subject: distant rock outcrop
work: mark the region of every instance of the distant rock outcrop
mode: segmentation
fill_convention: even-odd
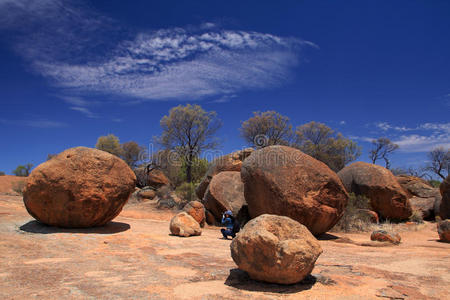
[[[271,214],[287,216],[303,224],[315,235],[326,232],[336,224],[342,216],[348,200],[348,195],[338,176],[328,166],[296,149],[284,146],[270,146],[254,152],[244,161],[241,171],[241,175],[244,186],[245,199],[248,204],[248,209],[251,217],[256,217],[263,214]]]
[[[305,226],[287,217],[272,215],[262,215],[249,222],[231,243],[231,254],[233,259],[239,268],[247,272],[252,279],[273,283],[282,284],[293,284],[299,282],[309,275],[313,269],[316,261],[322,252],[320,244]]]
[[[442,196],[442,200],[440,205],[439,214],[442,219],[450,219],[450,175],[441,183],[440,188],[440,192]]]
[[[216,221],[220,221],[223,213],[228,210],[232,211],[234,216],[237,217],[242,207],[246,204],[244,196],[244,186],[241,180],[240,172],[226,171],[218,174],[213,177],[204,196],[203,202],[206,209],[210,211],[215,217]]]
[[[24,191],[24,204],[29,213],[40,222],[50,225],[62,227],[87,227],[104,225],[119,214],[131,194],[135,190],[136,176],[126,163],[116,156],[100,150],[83,147],[77,147],[66,150],[50,160],[43,163],[33,170]]]
[[[412,213],[412,209],[405,191],[400,185],[395,177],[390,171],[383,167],[373,164],[362,162],[358,162],[350,164],[337,173],[348,192],[352,192],[358,195],[363,195],[369,198],[373,210],[383,217],[396,220],[404,220],[409,218]]]
[[[165,185],[169,185],[170,181],[162,171],[157,169],[152,169],[147,175],[147,185],[155,189],[157,189]]]
[[[237,151],[227,155],[222,156],[214,160],[212,163],[203,179],[196,189],[196,193],[199,199],[203,199],[209,185],[213,177],[221,172],[227,171],[231,171],[240,172],[241,170],[242,162],[253,152],[253,148],[248,148],[243,150]]]
[[[409,201],[413,208],[418,210],[421,212],[423,219],[428,220],[434,220],[435,216],[435,208],[436,204],[441,202],[442,197],[440,193],[438,188],[434,188],[426,181],[420,178],[412,176],[400,175],[396,177],[402,187],[403,187],[410,197]]]
[[[199,236],[202,232],[199,223],[190,215],[186,212],[181,212],[172,218],[170,222],[170,232],[174,235],[184,237],[195,236]]]
[[[183,209],[186,212],[191,216],[199,223],[201,227],[204,227],[206,218],[205,214],[205,210],[204,206],[201,202],[197,201],[191,201],[187,203]]]

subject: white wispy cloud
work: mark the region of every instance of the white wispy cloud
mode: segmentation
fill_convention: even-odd
[[[46,0],[27,7],[28,0],[7,1],[3,0],[6,4],[0,4],[1,15],[12,12],[6,21],[1,23],[0,28],[19,28],[23,31],[22,37],[14,41],[14,47],[19,54],[29,61],[33,70],[47,78],[55,85],[67,93],[78,95],[97,93],[143,99],[158,100],[175,99],[186,100],[216,98],[237,93],[244,90],[254,90],[272,88],[281,85],[291,77],[293,69],[299,64],[301,47],[317,47],[314,43],[294,38],[281,37],[265,33],[219,29],[214,23],[205,23],[195,28],[170,28],[146,32],[131,33],[124,30],[116,30],[114,22],[75,2],[63,2],[59,0]],[[24,16],[29,17],[27,22],[38,23],[42,26],[39,31],[34,31],[32,27],[20,26],[25,20]]]
[[[391,139],[395,143],[399,145],[399,151],[404,152],[427,152],[437,147],[450,148],[450,123],[426,123],[420,124],[414,127],[396,126],[390,124],[386,122],[375,123],[375,127],[381,130],[385,136]],[[370,137],[366,137],[354,136],[355,139],[367,142],[370,142],[376,138]],[[404,132],[411,132],[411,134],[404,134]],[[403,133],[399,135],[400,132]]]
[[[65,127],[68,125],[65,123],[57,121],[53,121],[45,119],[29,120],[16,120],[0,119],[0,123],[7,125],[24,126],[38,128],[54,128]]]
[[[85,115],[86,117],[91,118],[98,118],[98,116],[87,108],[85,107],[73,106],[69,108],[72,110],[77,111]]]
[[[414,130],[414,128],[410,128],[403,126],[394,126],[386,122],[379,122],[375,124],[376,127],[384,131],[392,130],[404,132],[405,131],[409,131]]]

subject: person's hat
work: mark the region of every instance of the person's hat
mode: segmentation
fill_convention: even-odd
[[[232,212],[229,210],[224,213],[226,215],[233,216]]]

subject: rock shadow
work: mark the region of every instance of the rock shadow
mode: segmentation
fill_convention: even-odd
[[[323,233],[318,236],[316,236],[317,240],[323,240],[321,241],[332,240],[336,240],[341,238],[337,236],[332,234],[327,233]]]
[[[255,292],[264,292],[284,294],[292,294],[311,289],[318,280],[315,276],[311,275],[307,276],[304,280],[298,283],[289,285],[284,285],[271,283],[267,283],[258,281],[251,279],[247,273],[239,269],[231,269],[230,274],[226,280],[225,285],[236,288],[242,290],[250,291]]]
[[[94,234],[113,234],[123,232],[128,230],[131,228],[129,224],[120,222],[110,222],[103,226],[86,228],[64,228],[46,225],[35,220],[32,220],[21,226],[18,228],[22,231],[30,233],[48,234],[61,233],[71,233]]]

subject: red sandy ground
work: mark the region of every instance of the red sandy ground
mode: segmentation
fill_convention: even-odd
[[[256,282],[237,269],[230,256],[229,241],[220,239],[218,228],[205,228],[201,237],[181,238],[169,235],[169,221],[174,212],[156,210],[152,202],[127,205],[119,217],[105,227],[79,230],[48,227],[35,222],[27,213],[19,196],[0,195],[0,299],[26,299],[30,298],[55,299],[67,298],[74,299],[214,299],[308,299],[449,299],[450,291],[450,244],[438,242],[435,224],[428,223],[413,230],[402,232],[402,244],[398,246],[380,247],[357,246],[368,241],[370,233],[352,234],[333,233],[319,240],[325,252],[318,259],[311,277],[299,284],[286,286]],[[349,243],[350,239],[357,244]]]

